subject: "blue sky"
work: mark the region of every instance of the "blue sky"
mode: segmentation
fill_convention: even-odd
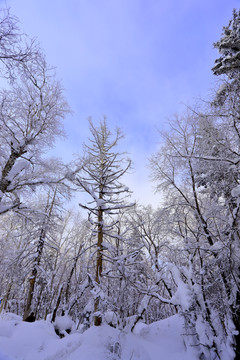
[[[126,179],[128,186],[134,190],[134,197],[144,204],[152,201],[156,205],[160,198],[153,195],[152,186],[148,179],[147,159],[157,149],[159,138],[156,129],[167,125],[167,118],[183,109],[183,104],[192,104],[198,97],[207,97],[214,85],[214,78],[210,70],[218,55],[212,44],[219,39],[223,26],[227,25],[233,9],[240,7],[240,1],[230,0],[104,0],[7,0],[0,3],[10,6],[12,13],[19,17],[24,30],[29,36],[37,38],[47,57],[48,62],[57,67],[57,77],[61,80],[66,92],[67,99],[73,111],[66,119],[65,126],[69,139],[57,144],[57,153],[66,160],[70,160],[73,153],[81,152],[81,146],[89,134],[87,119],[91,115],[95,123],[105,114],[111,127],[120,126],[126,135],[121,147],[128,152],[134,163],[134,171]]]

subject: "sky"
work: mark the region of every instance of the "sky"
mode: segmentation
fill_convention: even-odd
[[[48,63],[56,67],[57,76],[61,81],[73,114],[67,116],[64,124],[68,139],[57,143],[55,152],[66,161],[71,160],[74,153],[81,153],[82,145],[89,135],[88,123],[87,119],[91,116],[94,123],[98,124],[100,118],[106,116],[110,128],[120,127],[126,136],[122,142],[121,147],[133,161],[133,169],[124,181],[134,193],[132,197],[144,205],[151,203],[155,206],[162,201],[160,195],[154,194],[153,184],[149,179],[148,159],[158,148],[160,139],[157,129],[167,128],[168,119],[174,114],[183,111],[185,106],[193,104],[197,99],[208,97],[216,80],[212,74],[211,69],[218,54],[213,45],[221,36],[223,26],[227,26],[231,17],[233,8],[240,9],[240,0],[83,0],[0,0],[0,4],[9,6],[12,13],[20,19],[23,30],[31,37],[36,37],[46,55]]]

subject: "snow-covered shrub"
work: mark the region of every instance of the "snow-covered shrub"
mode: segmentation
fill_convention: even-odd
[[[108,311],[104,313],[103,317],[103,321],[105,322],[109,325],[115,328],[117,327],[118,319],[117,320],[117,315],[112,311]]]
[[[54,324],[55,331],[57,335],[61,338],[71,333],[75,330],[75,325],[73,321],[68,315],[66,315],[62,316],[56,317]]]

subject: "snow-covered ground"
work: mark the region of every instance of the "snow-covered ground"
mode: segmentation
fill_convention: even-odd
[[[193,348],[186,350],[183,341],[182,334],[184,331],[182,324],[182,320],[176,315],[167,319],[156,322],[150,325],[138,324],[135,329],[134,334],[130,333],[122,332],[107,325],[103,325],[100,327],[92,327],[83,333],[75,332],[60,339],[55,333],[53,325],[48,321],[41,320],[33,323],[22,322],[18,316],[6,313],[1,315],[0,320],[0,360],[59,360],[63,359],[74,360],[148,360],[197,360],[198,356]]]

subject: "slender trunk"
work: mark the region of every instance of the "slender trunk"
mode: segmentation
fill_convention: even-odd
[[[31,275],[29,283],[29,286],[27,300],[23,317],[23,321],[26,321],[26,319],[28,316],[31,308],[34,291],[36,281],[38,270],[37,270],[41,260],[43,250],[45,239],[45,229],[42,229],[37,249],[37,255]]]
[[[6,293],[1,302],[0,311],[1,314],[2,310],[5,310],[6,308],[7,303],[10,292],[12,287],[12,283],[9,283],[8,286]]]
[[[103,260],[102,250],[103,236],[103,210],[100,208],[98,211],[98,240],[97,245],[98,249],[97,252],[96,271],[96,275],[95,280],[97,284],[100,284],[100,280],[102,272]],[[101,316],[96,315],[94,319],[94,325],[97,326],[101,325],[102,321],[102,320]],[[94,312],[95,312],[99,311],[99,299],[98,297],[95,301],[94,306]],[[102,198],[101,193],[100,194],[99,198],[101,199]]]
[[[54,309],[52,317],[51,322],[54,322],[56,318],[57,311],[59,307],[61,301],[61,297],[63,289],[63,284],[62,286],[59,293],[55,308]]]
[[[239,334],[235,335],[235,343],[236,359],[239,359],[240,357],[240,294],[238,290],[236,297],[236,302],[237,308],[234,314],[233,318],[235,327]]]
[[[35,314],[35,318],[37,319],[40,311],[41,306],[44,301],[44,300],[43,296],[42,296],[45,285],[42,285],[37,299],[36,310]]]
[[[38,243],[37,250],[37,254],[32,271],[29,283],[29,287],[26,305],[25,308],[23,317],[23,321],[25,321],[29,314],[31,308],[34,291],[36,281],[38,272],[38,270],[42,257],[43,250],[45,243],[45,239],[47,231],[47,226],[52,212],[57,190],[57,188],[55,188],[55,190],[52,201],[49,211],[48,210],[49,206],[49,197],[48,200],[47,205],[45,210],[46,214],[43,223]]]
[[[76,256],[70,272],[69,277],[67,281],[67,283],[65,293],[65,301],[67,308],[68,306],[69,296],[71,280],[77,265],[78,260],[80,256],[81,251],[83,247],[82,243],[79,247],[78,252]]]

